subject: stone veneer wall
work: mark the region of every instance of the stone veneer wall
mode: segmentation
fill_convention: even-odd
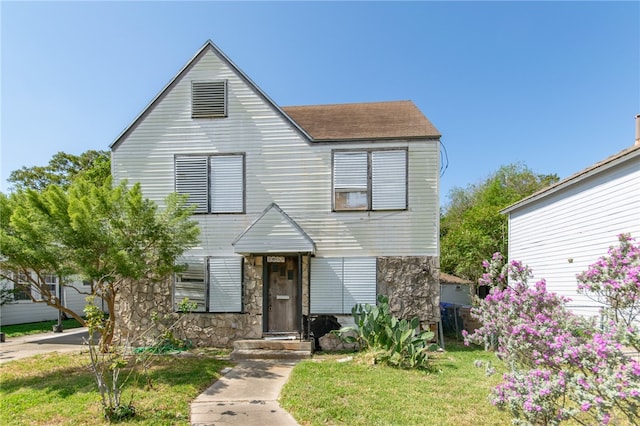
[[[195,346],[230,347],[235,340],[246,338],[260,338],[262,334],[262,257],[246,257],[244,263],[243,313],[192,313],[183,316],[173,330],[175,336],[182,339],[190,339]],[[177,317],[172,306],[172,282],[170,278],[167,282],[148,285],[137,283],[124,287],[116,304],[117,319],[116,328],[116,336],[119,341],[140,344],[159,334],[176,321]],[[156,312],[161,320],[154,323],[151,318]]]
[[[190,340],[197,346],[230,347],[235,340],[244,339],[261,338],[263,329],[263,256],[246,256],[244,262],[243,313],[194,313],[183,316],[173,333],[176,337]],[[166,282],[149,285],[137,283],[122,289],[116,308],[117,315],[116,336],[122,341],[141,343],[139,337],[143,334],[149,337],[160,334],[168,325],[173,323],[177,317],[173,312],[172,301],[172,283],[170,279]],[[302,263],[302,314],[309,315],[309,256],[304,256]],[[155,312],[159,318],[168,317],[154,324],[152,317]],[[147,332],[150,328],[155,328],[152,333]]]
[[[436,324],[440,319],[439,298],[440,294],[439,285],[439,256],[422,256],[418,257],[377,257],[378,276],[377,280],[378,294],[383,294],[389,297],[389,303],[392,314],[400,318],[408,319],[418,316],[424,329],[429,324]]]

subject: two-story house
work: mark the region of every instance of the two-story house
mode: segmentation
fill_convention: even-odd
[[[145,196],[162,205],[165,196],[174,191],[188,195],[189,202],[196,205],[194,216],[201,229],[200,244],[185,255],[188,271],[175,277],[170,286],[135,287],[120,302],[122,332],[138,330],[147,325],[149,312],[160,308],[173,309],[184,296],[199,304],[185,332],[197,344],[229,346],[234,340],[283,333],[301,333],[305,316],[321,314],[349,315],[355,303],[375,303],[377,294],[388,294],[394,313],[401,317],[419,316],[426,327],[439,321],[439,187],[440,133],[411,101],[279,107],[209,40],[111,145],[114,181],[140,182]]]

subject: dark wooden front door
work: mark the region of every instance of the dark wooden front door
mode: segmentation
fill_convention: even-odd
[[[268,276],[268,323],[267,332],[297,332],[299,327],[298,308],[299,301],[298,264],[298,256],[267,256]]]

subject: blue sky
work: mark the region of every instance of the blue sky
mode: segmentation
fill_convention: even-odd
[[[634,144],[634,115],[640,112],[640,2],[116,2],[0,2],[1,30],[0,190],[6,191],[8,173],[23,166],[44,165],[58,150],[78,154],[89,149],[106,149],[209,38],[280,106],[412,99],[440,130],[450,163],[441,181],[441,198],[444,204],[450,189],[481,181],[504,164],[522,162],[538,173],[556,173],[563,178]]]

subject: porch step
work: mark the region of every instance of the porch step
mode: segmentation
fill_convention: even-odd
[[[307,359],[311,357],[313,350],[313,341],[285,340],[239,340],[234,342],[234,348],[231,354],[231,360],[268,359],[281,359],[292,360]]]

